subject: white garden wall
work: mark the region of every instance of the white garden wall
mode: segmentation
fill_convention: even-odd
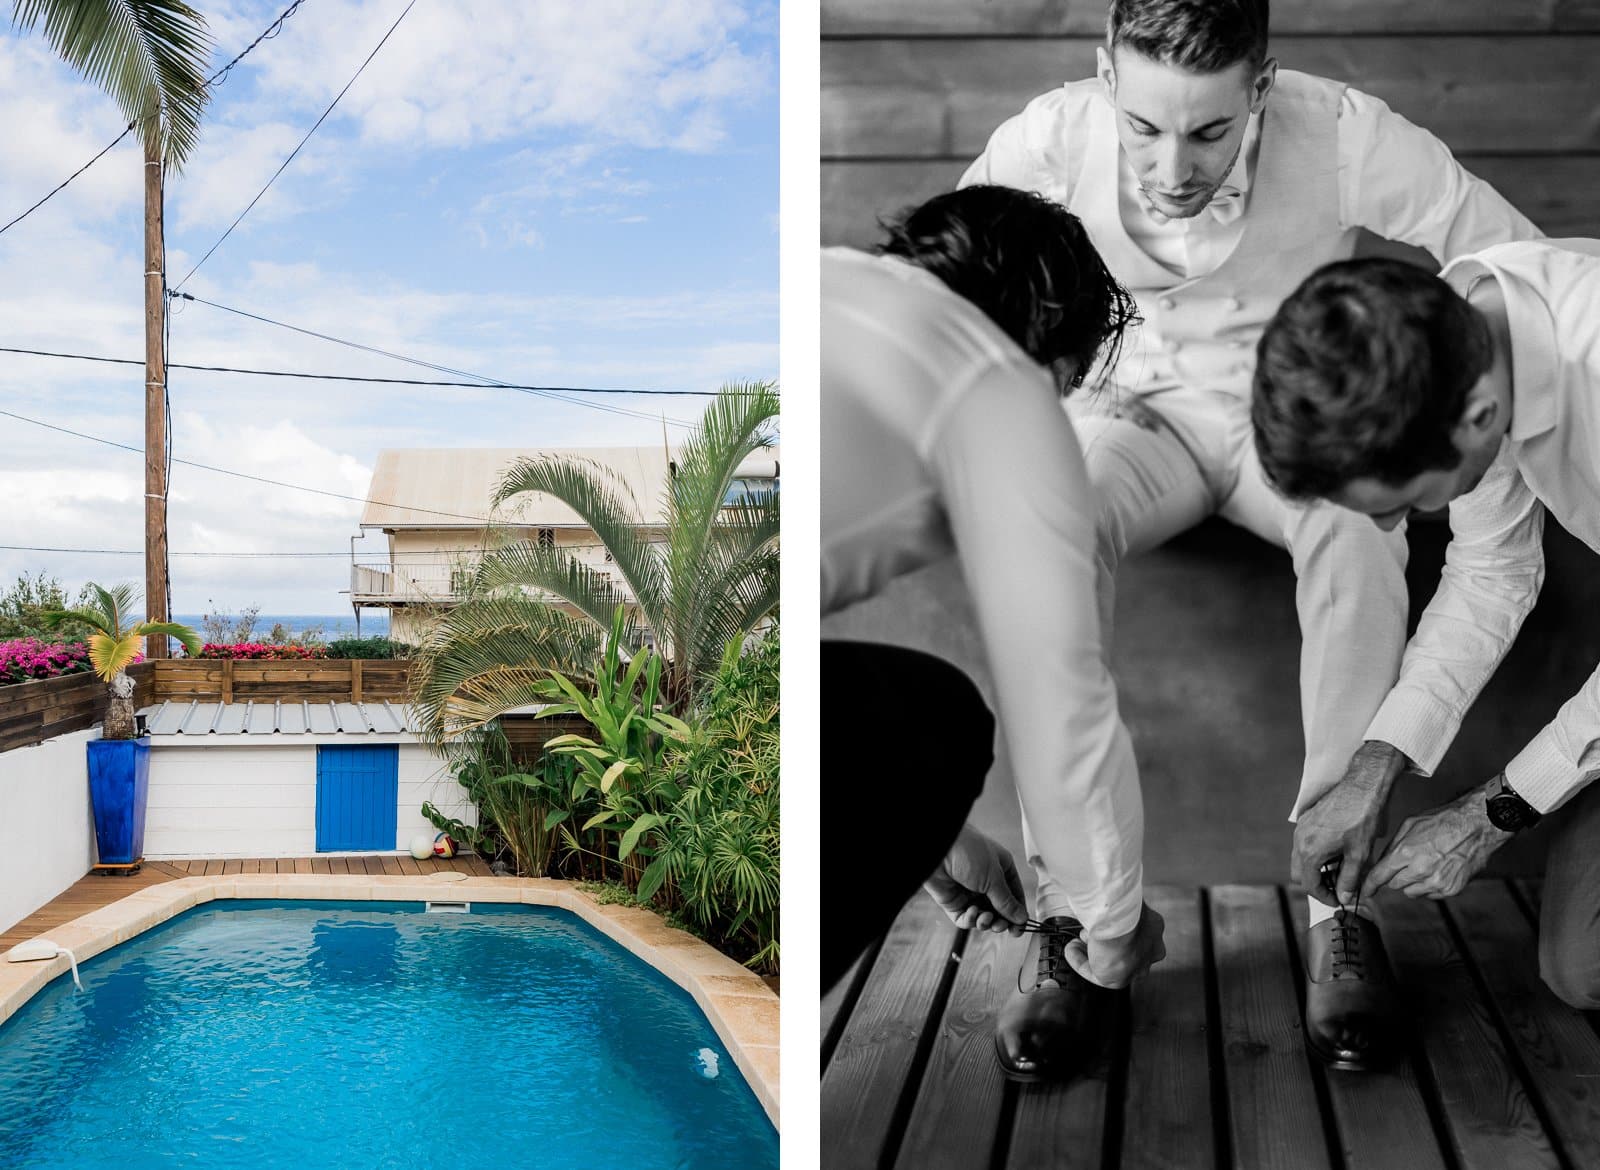
[[[98,729],[63,735],[34,746],[21,747],[0,753],[0,807],[9,837],[0,851],[0,932],[8,929],[76,883],[96,861],[88,788],[86,743],[99,735]]]
[[[296,735],[279,737],[210,735],[157,737],[152,748],[145,846],[146,858],[306,857],[316,854],[315,828],[317,744],[399,743],[396,849],[406,849],[415,834],[435,831],[419,810],[428,800],[450,816],[475,824],[475,811],[438,757],[408,737],[380,736],[365,737]]]

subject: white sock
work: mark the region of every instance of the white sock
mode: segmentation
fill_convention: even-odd
[[[1337,909],[1307,895],[1307,900],[1309,912],[1308,925],[1314,927],[1321,922],[1331,918],[1335,915]],[[1356,913],[1370,921],[1375,921],[1370,905],[1363,903],[1356,908]]]

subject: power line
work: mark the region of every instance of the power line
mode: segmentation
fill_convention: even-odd
[[[226,65],[211,76],[205,84],[208,88],[219,84],[239,62],[265,40],[275,38],[282,29],[285,21],[294,14],[304,0],[296,0],[249,45]]]
[[[417,0],[410,0],[406,7],[349,81],[319,117],[299,143],[230,226],[174,288],[181,288],[221,245],[263,196],[329,115],[412,9]]]
[[[214,302],[189,294],[174,292],[171,296],[198,303],[269,325],[439,372],[477,379],[480,384],[506,389],[514,389],[537,396],[628,417],[657,421],[658,416],[626,408],[609,406],[564,397],[560,393],[537,388],[513,385],[488,376],[444,366],[377,347],[333,336]],[[682,420],[664,417],[660,420],[685,429],[694,425]]]
[[[285,551],[261,552],[170,552],[168,556],[197,558],[236,559],[351,559],[350,550],[334,552],[305,552]],[[77,548],[0,544],[0,550],[90,555],[144,556],[144,550]],[[422,566],[408,566],[398,558],[428,555],[480,555],[493,552],[499,549],[442,549],[438,550],[403,550],[391,553],[373,552],[366,554],[357,551],[357,558],[364,556],[376,559],[389,559],[401,568]],[[554,546],[557,551],[594,551],[606,549],[606,545],[597,543],[587,544],[561,544]],[[645,543],[660,545],[664,541],[648,541]]]
[[[661,396],[697,396],[716,397],[717,391],[608,388],[549,386],[503,383],[488,385],[482,382],[409,379],[213,366],[178,363],[167,363],[167,368],[275,377],[448,388],[506,389],[581,394]],[[0,346],[0,352],[113,364],[142,366],[146,363],[141,359],[125,359],[15,347]],[[187,299],[189,294],[178,294]]]
[[[49,193],[11,221],[0,227],[0,235],[25,218],[62,190],[123,140],[139,123],[135,120],[129,124],[118,137]],[[296,1],[236,57],[204,83],[207,89],[220,83],[239,62],[264,40],[273,38],[280,32],[284,22],[299,7],[303,0]]]
[[[119,136],[55,188],[19,215],[0,228],[0,235],[20,222],[67,186],[107,153],[119,144],[138,124],[136,120],[129,123]]]
[[[413,505],[373,500],[268,478],[174,457],[171,462],[241,479],[342,500],[457,519],[463,519],[485,524],[497,523],[492,518],[444,511]],[[142,455],[144,449],[70,429],[1,409],[0,415],[82,439]]]

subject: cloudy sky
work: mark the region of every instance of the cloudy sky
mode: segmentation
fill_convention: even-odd
[[[287,171],[182,289],[208,301],[497,380],[544,385],[709,390],[728,380],[777,377],[778,132],[776,0],[420,0]],[[371,386],[174,370],[170,382],[175,457],[361,498],[380,448],[416,446],[589,446],[651,443],[699,411],[700,398],[591,398],[637,418],[505,390]],[[404,10],[405,0],[306,0],[277,37],[258,46],[217,89],[206,113],[200,147],[167,190],[168,281],[177,285],[245,207]],[[133,136],[0,239],[0,346],[142,358],[142,184],[140,150]],[[142,456],[0,416],[0,545],[124,551],[143,547]],[[0,30],[0,224],[11,219],[113,140],[125,124],[113,101],[58,62],[39,36]],[[169,495],[173,553],[347,553],[361,506],[176,465]],[[142,446],[142,370],[0,353],[0,410],[136,447]],[[172,317],[170,362],[391,377],[448,377],[185,301]],[[172,557],[173,607],[178,614],[259,605],[265,613],[347,613],[348,563],[340,559]],[[66,582],[144,580],[139,557],[0,549],[0,585],[42,569]],[[216,42],[215,63],[230,59],[276,17],[288,0],[197,0]]]

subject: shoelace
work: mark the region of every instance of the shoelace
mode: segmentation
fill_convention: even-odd
[[[1335,911],[1332,935],[1332,974],[1336,978],[1348,971],[1357,978],[1364,978],[1364,967],[1360,949],[1361,927],[1359,923],[1360,892],[1358,888],[1354,904],[1347,910],[1342,905]],[[1335,860],[1324,864],[1320,870],[1324,887],[1335,894],[1340,862]]]
[[[1065,956],[1066,944],[1081,934],[1081,925],[1068,918],[1053,918],[1042,922],[1029,918],[1024,926],[1024,932],[1041,934],[1037,963],[1035,989],[1051,982],[1057,987],[1062,987],[1073,972]],[[1026,993],[1022,985],[1022,974],[1027,961],[1025,957],[1017,972],[1017,986],[1019,993]],[[1067,926],[1055,926],[1056,922],[1071,923]]]

